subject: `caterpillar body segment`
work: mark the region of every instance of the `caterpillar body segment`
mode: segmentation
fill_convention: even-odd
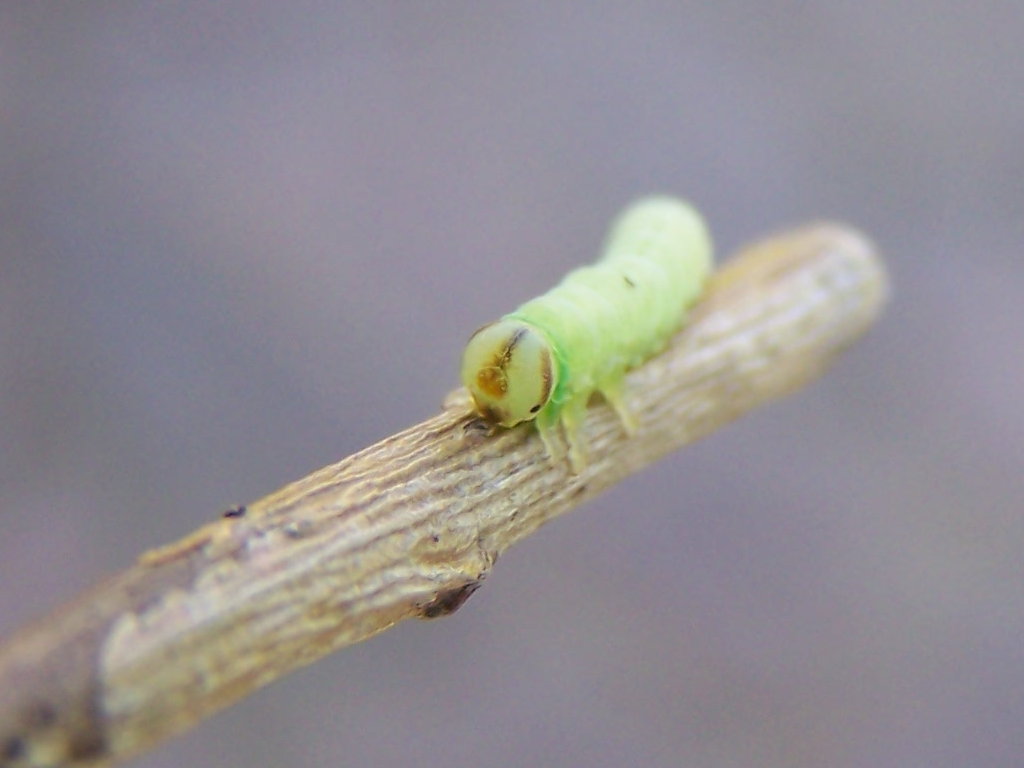
[[[623,389],[624,373],[662,350],[684,322],[688,309],[700,295],[712,268],[712,244],[701,216],[687,203],[667,196],[642,199],[625,210],[613,224],[599,262],[570,272],[557,286],[473,334],[463,354],[462,379],[482,417],[506,428],[533,418],[551,457],[558,459],[562,454],[555,435],[559,421],[563,425],[573,469],[578,472],[586,463],[578,431],[584,420],[588,399],[598,390],[618,414],[628,435],[636,423],[626,404]]]

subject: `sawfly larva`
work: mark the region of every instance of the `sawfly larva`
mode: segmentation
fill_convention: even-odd
[[[578,435],[590,396],[599,391],[618,414],[628,435],[636,423],[625,403],[623,389],[624,373],[662,350],[684,322],[689,308],[700,295],[712,268],[712,246],[702,217],[685,202],[667,196],[642,199],[625,210],[613,225],[598,263],[574,270],[551,290],[474,333],[463,353],[461,376],[481,417],[506,428],[533,419],[552,459],[561,455],[553,436],[559,420],[563,425],[574,472],[585,466]]]

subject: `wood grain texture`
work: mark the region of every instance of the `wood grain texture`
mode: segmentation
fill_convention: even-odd
[[[107,765],[132,757],[275,679],[330,652],[373,635],[408,617],[439,617],[455,611],[489,575],[500,553],[544,524],[667,453],[717,429],[752,408],[793,391],[820,374],[831,360],[872,325],[887,295],[886,275],[870,244],[859,234],[838,225],[821,224],[797,229],[747,248],[713,277],[708,292],[668,350],[627,375],[627,402],[638,418],[638,432],[627,440],[614,413],[602,402],[592,402],[584,429],[589,461],[581,474],[549,461],[532,424],[497,432],[471,415],[465,390],[454,391],[440,414],[227,515],[174,544],[142,554],[136,564],[0,645],[0,767]]]

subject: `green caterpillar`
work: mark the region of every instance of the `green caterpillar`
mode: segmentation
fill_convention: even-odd
[[[623,390],[624,373],[662,350],[684,322],[688,309],[701,294],[712,267],[712,245],[702,218],[691,206],[675,198],[655,197],[640,200],[624,211],[613,225],[598,263],[572,271],[553,289],[474,333],[463,353],[461,376],[481,417],[506,428],[533,419],[552,459],[561,455],[553,438],[558,421],[562,420],[573,470],[578,472],[586,463],[577,437],[591,393],[599,391],[619,415],[627,434],[632,434],[636,423],[625,402]]]

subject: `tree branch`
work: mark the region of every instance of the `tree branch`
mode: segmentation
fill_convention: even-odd
[[[821,373],[834,356],[870,327],[887,295],[885,271],[862,236],[837,225],[816,225],[792,231],[747,249],[714,276],[706,296],[668,350],[628,375],[627,395],[640,427],[627,439],[615,415],[603,402],[591,404],[584,430],[589,464],[574,476],[565,461],[552,463],[531,425],[495,432],[470,414],[465,390],[453,392],[439,415],[308,476],[165,547],[144,553],[137,563],[40,622],[21,631],[0,647],[0,767],[110,764],[134,756],[297,667],[409,618],[451,614],[481,584],[502,552],[544,524],[667,453],[713,431],[756,406],[797,389]]]

